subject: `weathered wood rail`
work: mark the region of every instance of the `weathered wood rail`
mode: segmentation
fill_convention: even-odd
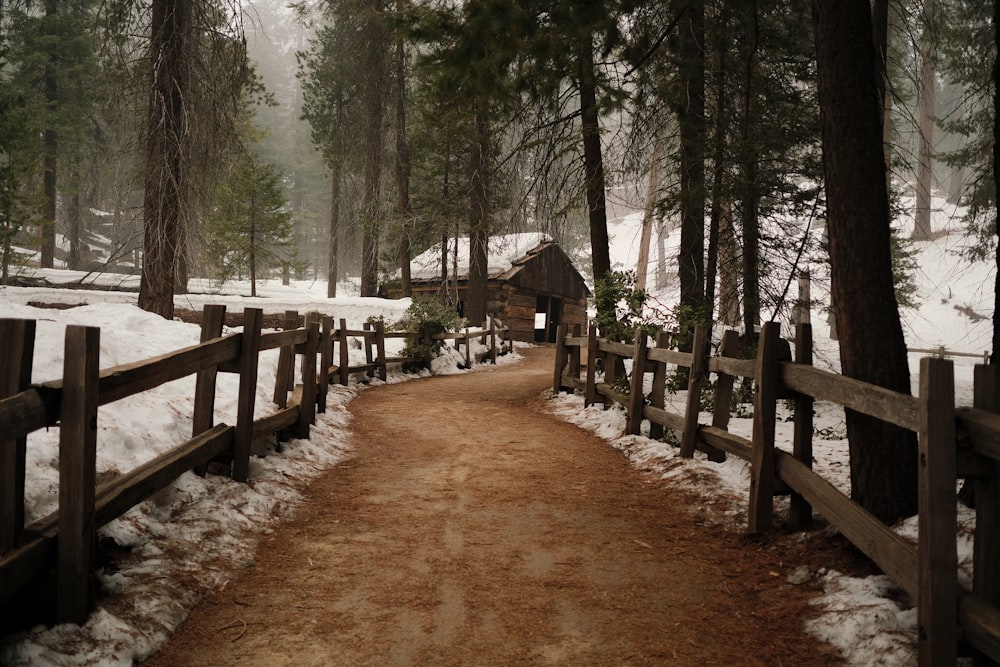
[[[726,332],[717,356],[710,356],[705,330],[697,329],[690,354],[667,349],[665,335],[650,348],[647,337],[637,332],[635,345],[627,345],[599,339],[593,326],[584,337],[578,328],[559,332],[552,390],[581,390],[586,404],[617,402],[625,408],[627,433],[639,434],[642,420],[649,421],[651,437],[660,438],[665,428],[680,432],[680,455],[690,457],[698,448],[717,461],[731,454],[751,463],[748,522],[751,533],[772,529],[775,495],[791,494],[788,522],[795,529],[809,529],[815,509],[860,549],[917,602],[918,611],[918,652],[920,665],[954,665],[960,648],[975,656],[978,664],[1000,664],[1000,373],[996,366],[976,366],[974,408],[955,408],[953,362],[940,358],[921,358],[918,396],[897,393],[812,367],[812,332],[808,323],[797,325],[794,361],[779,361],[779,325],[770,322],[763,327],[755,359],[739,359],[737,332]],[[913,546],[812,470],[813,402],[831,402],[917,432],[919,445],[919,539]],[[958,583],[956,482],[960,479],[974,480],[976,503],[976,523],[972,591],[961,588]],[[735,378],[754,379],[752,439],[747,439],[727,432]],[[667,413],[664,401],[668,364],[689,369],[685,414]],[[775,448],[776,403],[782,397],[795,403],[792,452]],[[699,424],[700,391],[710,372],[717,375],[712,423]],[[627,391],[617,381],[618,359],[632,359],[632,373]],[[643,393],[645,373],[653,374],[648,404]],[[599,379],[598,364],[605,370]]]
[[[204,474],[210,463],[240,482],[248,481],[250,456],[265,454],[272,436],[308,438],[317,411],[325,411],[328,386],[336,382],[347,385],[354,374],[385,377],[390,363],[428,363],[430,359],[385,356],[386,337],[415,337],[419,334],[385,331],[381,322],[350,331],[343,319],[336,330],[331,317],[308,313],[302,327],[298,312],[286,311],[284,331],[262,332],[263,312],[259,309],[245,309],[243,333],[222,336],[225,306],[205,306],[199,344],[148,359],[99,371],[100,329],[70,325],[66,327],[63,379],[34,385],[30,384],[36,325],[31,320],[0,319],[0,597],[0,605],[53,568],[56,572],[56,620],[83,624],[93,606],[96,530],[158,492],[189,470]],[[97,485],[96,452],[99,407],[191,375],[196,375],[191,439],[148,462],[102,484]],[[59,425],[59,472],[58,511],[25,526],[25,465],[28,434],[34,431]],[[489,326],[430,338],[464,344],[469,364],[473,339],[489,345],[486,355],[494,364],[498,353],[511,349],[512,341],[502,338],[507,329],[494,321]],[[273,400],[278,410],[265,417],[254,420],[260,351],[279,349]],[[239,377],[236,425],[214,424],[217,373],[236,373]],[[365,364],[350,365],[351,339],[360,340],[366,356]],[[294,383],[298,359],[300,383]]]

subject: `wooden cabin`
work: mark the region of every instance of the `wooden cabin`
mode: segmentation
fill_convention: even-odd
[[[585,332],[587,324],[587,303],[589,291],[582,276],[559,245],[549,235],[538,233],[491,236],[488,248],[488,283],[487,312],[503,321],[511,330],[513,339],[528,342],[555,342],[558,324],[580,325]],[[468,237],[448,239],[448,250],[445,254],[440,243],[413,259],[411,263],[413,298],[432,298],[446,296],[461,309],[468,286],[469,264],[469,241]],[[442,286],[442,275],[447,277],[447,291]],[[447,260],[446,272],[441,270],[445,256]]]

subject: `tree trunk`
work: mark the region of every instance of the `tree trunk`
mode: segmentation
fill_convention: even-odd
[[[636,289],[641,290],[646,290],[649,259],[649,252],[661,176],[661,164],[665,151],[665,142],[661,136],[657,135],[654,142],[644,207],[641,236],[636,271]]]
[[[924,25],[921,43],[921,69],[920,76],[918,157],[915,194],[916,204],[912,238],[916,240],[930,240],[932,236],[931,214],[932,210],[932,157],[934,129],[935,83],[935,47],[931,31],[933,24],[934,0],[926,0],[924,11]]]
[[[400,224],[400,235],[398,253],[400,268],[402,297],[412,296],[411,270],[410,262],[411,256],[410,230],[412,225],[412,211],[409,192],[410,186],[411,156],[406,134],[406,53],[402,31],[398,31],[396,39],[395,50],[395,94],[394,99],[396,123],[396,175],[397,205]],[[396,0],[396,13],[402,15],[410,4],[405,0]]]
[[[181,224],[178,229],[178,237],[174,276],[174,294],[187,294],[187,286],[189,274],[189,265],[190,249],[188,229],[185,224]]]
[[[873,40],[876,52],[875,60],[877,95],[881,103],[883,151],[887,178],[891,177],[891,122],[892,94],[889,87],[888,72],[888,55],[891,27],[889,7],[889,0],[872,0]]]
[[[329,226],[327,280],[328,278],[327,298],[333,298],[337,296],[338,262],[338,252],[340,217],[341,181],[341,164],[338,159],[331,164],[331,196]]]
[[[475,140],[471,146],[470,169],[470,203],[469,236],[470,250],[468,284],[464,308],[465,318],[474,325],[478,325],[486,320],[488,272],[488,246],[490,222],[489,218],[488,161],[490,146],[490,136],[486,111],[480,109],[475,116]]]
[[[591,244],[593,277],[596,284],[611,270],[606,204],[605,182],[597,101],[597,81],[594,69],[592,36],[588,34],[578,41],[578,81],[580,96],[582,134],[584,155],[585,184]]]
[[[759,196],[757,191],[756,180],[758,166],[755,156],[748,156],[742,166],[743,188],[742,216],[743,240],[742,267],[743,302],[743,327],[748,339],[753,336],[760,321],[760,259],[759,248],[760,234],[759,211]]]
[[[719,318],[727,327],[736,327],[740,324],[741,318],[738,287],[740,282],[739,257],[739,251],[736,245],[735,234],[732,222],[732,207],[729,199],[724,199],[721,203],[720,210],[719,233]]]
[[[251,216],[251,221],[249,239],[249,274],[251,285],[251,297],[257,297],[256,282],[257,275],[256,264],[256,249],[255,226],[255,220]]]
[[[704,0],[689,0],[685,5],[685,15],[681,22],[678,50],[681,63],[680,73],[681,87],[679,98],[678,116],[680,128],[680,177],[681,223],[678,267],[680,286],[680,304],[690,309],[692,315],[699,320],[704,316],[704,245],[705,223],[704,217],[705,195],[704,161],[705,131],[704,109],[705,99],[704,10]]]
[[[451,257],[452,261],[451,284],[451,292],[454,296],[455,303],[460,304],[459,293],[459,273],[458,268],[459,246],[459,235],[460,233],[457,222],[454,239],[454,244]],[[470,241],[470,261],[471,259],[471,239]]]
[[[54,126],[59,108],[58,93],[58,84],[56,68],[56,55],[51,52],[45,62],[44,81],[44,89],[47,111],[47,126],[43,133],[43,187],[45,199],[45,205],[40,226],[40,268],[54,268],[56,228],[57,193],[58,136]],[[45,15],[52,22],[58,11],[58,2],[54,0],[45,0]],[[52,50],[59,47],[52,45]]]
[[[379,205],[380,201],[383,142],[384,95],[386,44],[385,28],[382,23],[380,3],[376,0],[372,4],[372,14],[366,18],[366,28],[369,38],[369,46],[367,50],[364,98],[365,109],[364,134],[365,159],[364,172],[364,192],[362,204],[362,249],[361,296],[376,296],[378,289],[378,265],[380,226]]]
[[[448,259],[449,253],[449,235],[447,226],[441,236],[441,282],[438,292],[439,300],[445,304],[450,303],[449,290]],[[446,148],[444,152],[444,161],[441,169],[442,179],[441,195],[443,201],[448,201],[450,197],[451,157],[451,142],[446,138]]]
[[[889,99],[888,94],[888,72],[887,68],[889,39],[889,0],[872,0],[873,43],[876,51],[875,59],[876,73],[876,81],[878,98],[884,102]]]
[[[757,106],[754,102],[757,82],[755,74],[759,34],[759,19],[756,2],[752,2],[748,19],[751,37],[746,56],[744,76],[742,151],[741,175],[743,180],[741,190],[742,201],[743,255],[743,321],[746,340],[753,340],[760,318],[760,259],[759,249],[760,231],[759,212],[760,198],[757,180],[759,168],[755,139]]]
[[[82,262],[80,249],[81,223],[81,205],[79,192],[75,192],[69,199],[66,214],[67,238],[69,249],[67,259],[67,268],[74,270],[80,270],[82,267]]]
[[[832,305],[835,313],[843,374],[899,392],[910,393],[910,379],[906,350],[892,278],[888,195],[887,188],[871,18],[868,0],[813,1],[827,205]],[[911,515],[917,511],[917,447],[914,433],[848,410],[847,417],[853,499],[887,524]]]
[[[441,238],[441,281],[438,292],[440,300],[444,303],[448,303],[449,299],[448,280],[449,279],[448,272],[449,240],[448,234],[443,234]]]
[[[1000,215],[1000,178],[997,174],[1000,169],[1000,0],[994,0],[993,5],[994,62],[993,67],[993,112],[994,112],[992,165],[994,178],[994,187],[995,205]],[[992,352],[990,360],[991,364],[1000,363],[1000,306],[1000,243],[998,243],[995,276],[995,304],[993,318]]]
[[[151,61],[153,65],[150,100],[146,121],[146,162],[145,169],[143,265],[138,304],[140,308],[168,318],[172,318],[175,274],[185,200],[182,188],[186,178],[182,144],[185,134],[184,107],[187,84],[184,62],[188,2],[184,0],[153,0],[151,16]]]
[[[706,261],[705,292],[704,301],[710,316],[708,335],[711,339],[711,329],[714,322],[713,312],[716,296],[716,286],[719,269],[720,243],[720,230],[724,197],[728,196],[724,191],[724,180],[726,160],[726,131],[728,124],[727,93],[726,88],[728,29],[728,15],[725,4],[721,4],[716,11],[713,52],[713,84],[715,100],[712,155],[712,177],[708,249]]]
[[[657,241],[657,264],[655,276],[655,285],[657,289],[664,289],[667,285],[667,270],[666,265],[667,263],[666,250],[667,225],[665,220],[659,220],[656,225]]]

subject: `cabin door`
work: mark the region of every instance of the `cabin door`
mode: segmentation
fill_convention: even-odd
[[[536,343],[555,343],[557,338],[557,329],[561,320],[562,302],[560,298],[543,295],[536,296],[535,330],[534,339]]]

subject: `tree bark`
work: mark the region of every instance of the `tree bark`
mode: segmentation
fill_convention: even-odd
[[[80,247],[81,225],[81,204],[79,192],[74,192],[69,199],[66,214],[67,239],[69,246],[69,250],[67,258],[67,268],[74,270],[81,270],[82,264]]]
[[[397,34],[395,48],[395,93],[394,98],[396,126],[396,176],[397,204],[400,226],[400,235],[398,249],[398,259],[400,267],[402,297],[412,296],[411,269],[410,263],[411,255],[410,229],[412,225],[412,210],[409,192],[411,167],[411,156],[406,134],[406,54],[403,36],[401,31]],[[396,0],[396,12],[401,15],[410,4],[404,0]]]
[[[439,299],[444,303],[450,302],[449,293],[449,280],[448,269],[449,243],[450,239],[448,234],[443,234],[441,238],[441,270],[440,285],[438,291]]]
[[[488,160],[490,145],[490,133],[485,110],[479,109],[476,114],[474,123],[475,129],[474,141],[471,147],[470,166],[470,202],[469,237],[470,249],[468,287],[464,307],[465,318],[473,325],[477,325],[485,321],[487,313],[488,259],[489,221]]]
[[[912,238],[916,240],[930,240],[932,236],[931,212],[932,208],[932,159],[934,128],[935,82],[935,45],[930,31],[933,24],[934,0],[926,0],[924,9],[923,34],[921,40],[921,63],[919,105],[919,138],[915,196],[916,204]]]
[[[364,177],[364,192],[362,204],[362,251],[361,296],[376,296],[378,289],[378,262],[380,231],[380,207],[383,137],[385,66],[387,35],[385,27],[382,23],[380,1],[374,0],[371,4],[372,12],[366,19],[366,30],[369,37],[369,47],[366,52],[364,101],[365,107],[364,136],[365,154]]]
[[[826,181],[832,304],[836,317],[842,369],[844,375],[896,391],[910,393],[910,379],[906,350],[892,278],[888,197],[882,137],[882,117],[876,77],[876,55],[872,39],[872,22],[868,0],[813,1],[825,176]],[[850,454],[852,498],[887,524],[911,515],[917,511],[917,447],[914,433],[848,410],[847,421]]]
[[[657,243],[657,263],[655,275],[655,285],[657,289],[664,289],[667,285],[667,270],[666,266],[667,262],[666,239],[668,233],[667,228],[667,223],[663,220],[659,220],[656,225]]]
[[[889,87],[888,66],[888,53],[890,42],[891,23],[890,19],[889,0],[872,0],[873,40],[876,52],[875,66],[876,70],[876,83],[882,111],[882,135],[884,158],[888,179],[891,173],[891,122],[892,94]]]
[[[189,231],[182,219],[182,223],[178,229],[177,249],[175,262],[174,281],[174,292],[175,296],[179,294],[186,294],[189,274],[189,259],[191,251],[189,236]]]
[[[742,319],[739,304],[739,250],[736,244],[735,233],[732,222],[732,209],[731,202],[725,198],[721,203],[719,227],[719,318],[726,326],[737,327]]]
[[[759,252],[760,230],[759,212],[760,196],[757,181],[759,168],[756,147],[754,142],[757,109],[754,100],[756,81],[755,73],[759,34],[759,19],[756,2],[752,2],[748,19],[751,37],[746,56],[744,78],[742,155],[741,175],[742,181],[741,193],[742,198],[743,256],[743,321],[746,340],[753,340],[757,327],[760,323],[760,257]]]
[[[994,86],[993,105],[994,118],[993,133],[993,152],[992,156],[993,164],[995,206],[1000,216],[1000,178],[997,173],[1000,168],[1000,86],[1000,42],[1000,0],[994,0],[993,8],[994,60],[992,73]],[[1000,363],[1000,306],[1000,243],[998,243],[996,258],[995,283],[995,304],[993,318],[993,330],[991,364]]]
[[[722,220],[723,199],[729,196],[724,190],[724,180],[726,161],[726,130],[728,122],[726,79],[728,60],[727,56],[728,14],[725,4],[720,4],[715,15],[715,24],[713,50],[713,84],[715,99],[713,123],[712,161],[712,181],[705,283],[705,302],[708,309],[714,309],[720,253],[720,228]],[[710,316],[708,335],[710,337],[715,318]]]
[[[138,304],[140,308],[170,319],[173,315],[174,283],[185,199],[183,189],[186,177],[183,156],[183,138],[186,134],[184,108],[187,85],[184,61],[188,3],[184,0],[152,0],[151,40],[152,84],[146,123],[146,160],[145,171],[143,263]]]
[[[592,266],[595,283],[601,280],[611,269],[606,203],[605,182],[597,100],[597,81],[594,68],[592,36],[588,34],[579,39],[577,49],[578,81],[580,96],[582,134],[584,153],[585,185],[592,254]]]
[[[257,297],[256,282],[257,277],[256,256],[255,219],[252,214],[251,221],[249,239],[249,246],[250,250],[249,261],[249,274],[251,285],[251,297]]]
[[[47,109],[47,126],[43,132],[43,186],[45,202],[40,228],[40,268],[54,268],[56,229],[57,191],[58,135],[54,127],[59,109],[58,90],[58,82],[56,68],[56,55],[50,52],[45,64],[44,79],[44,91]],[[58,2],[54,0],[45,0],[45,17],[52,22],[58,13]],[[53,45],[50,49],[55,49],[59,46]]]
[[[637,261],[636,274],[636,289],[645,291],[647,284],[647,280],[651,239],[661,177],[661,164],[665,151],[665,142],[661,135],[656,135],[654,142],[644,207],[640,245]]]
[[[680,131],[680,172],[681,223],[678,265],[680,288],[680,304],[689,308],[696,318],[701,318],[704,305],[704,287],[705,181],[704,170],[705,122],[704,117],[705,95],[704,0],[689,0],[685,5],[685,13],[679,33],[678,51],[681,62],[680,75],[681,83],[678,112]]]
[[[341,186],[341,164],[338,160],[331,163],[331,196],[329,226],[327,279],[328,279],[327,298],[335,298],[337,294],[340,214]]]

